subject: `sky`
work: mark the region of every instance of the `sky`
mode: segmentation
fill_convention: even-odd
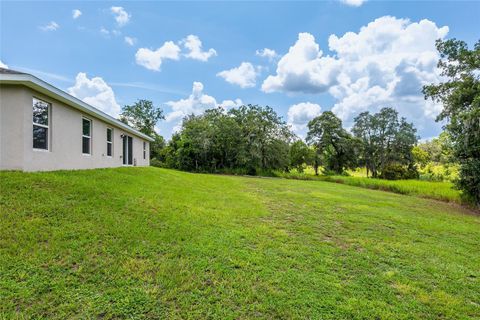
[[[439,58],[435,48],[435,39],[462,39],[471,46],[480,39],[480,1],[397,1],[331,0],[310,2],[267,1],[165,2],[143,1],[26,2],[0,1],[0,66],[31,73],[117,118],[122,106],[132,104],[139,99],[147,99],[164,110],[165,120],[158,121],[156,131],[168,139],[174,131],[179,130],[182,118],[190,113],[198,114],[213,107],[234,108],[243,104],[268,105],[275,109],[300,137],[305,137],[307,122],[324,111],[331,110],[342,119],[345,128],[352,128],[354,116],[364,111],[376,112],[383,107],[393,107],[417,127],[419,136],[425,140],[441,133],[442,124],[434,121],[442,106],[425,100],[421,92],[422,85],[443,81],[436,64]]]

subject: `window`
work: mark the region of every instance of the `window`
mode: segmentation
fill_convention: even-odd
[[[144,140],[143,145],[143,158],[145,161],[146,157],[146,143]]]
[[[38,149],[48,150],[49,124],[49,116],[50,104],[41,100],[33,98],[33,148]]]
[[[85,154],[91,154],[91,120],[84,118],[82,118],[82,153]]]
[[[107,156],[110,156],[111,158],[113,151],[112,153],[113,149],[113,129],[111,128],[107,128]]]

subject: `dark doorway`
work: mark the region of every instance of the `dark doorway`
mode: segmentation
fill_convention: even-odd
[[[132,165],[133,163],[133,138],[130,136],[123,135],[123,165]]]

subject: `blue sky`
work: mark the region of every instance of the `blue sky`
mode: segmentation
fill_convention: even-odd
[[[441,80],[434,66],[436,60],[434,42],[437,37],[462,39],[471,45],[480,38],[480,25],[478,21],[480,2],[386,1],[372,1],[350,0],[354,5],[338,1],[308,2],[21,2],[0,2],[0,61],[9,68],[27,71],[114,115],[118,113],[119,107],[141,99],[149,99],[165,111],[168,119],[158,123],[158,132],[168,138],[178,126],[182,116],[190,112],[198,113],[208,107],[222,105],[228,109],[242,103],[270,105],[289,122],[300,136],[304,135],[306,121],[323,111],[332,110],[343,119],[346,127],[351,126],[354,115],[366,110],[374,112],[383,106],[392,106],[416,125],[422,138],[437,136],[442,126],[433,121],[441,106],[425,102],[419,90],[422,84]],[[270,55],[262,57],[259,52],[265,48]]]

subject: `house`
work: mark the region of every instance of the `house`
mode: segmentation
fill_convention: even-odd
[[[0,68],[0,170],[11,170],[36,171],[67,169],[83,169],[128,166],[149,166],[149,144],[153,139],[86,103],[32,75],[7,69]]]

